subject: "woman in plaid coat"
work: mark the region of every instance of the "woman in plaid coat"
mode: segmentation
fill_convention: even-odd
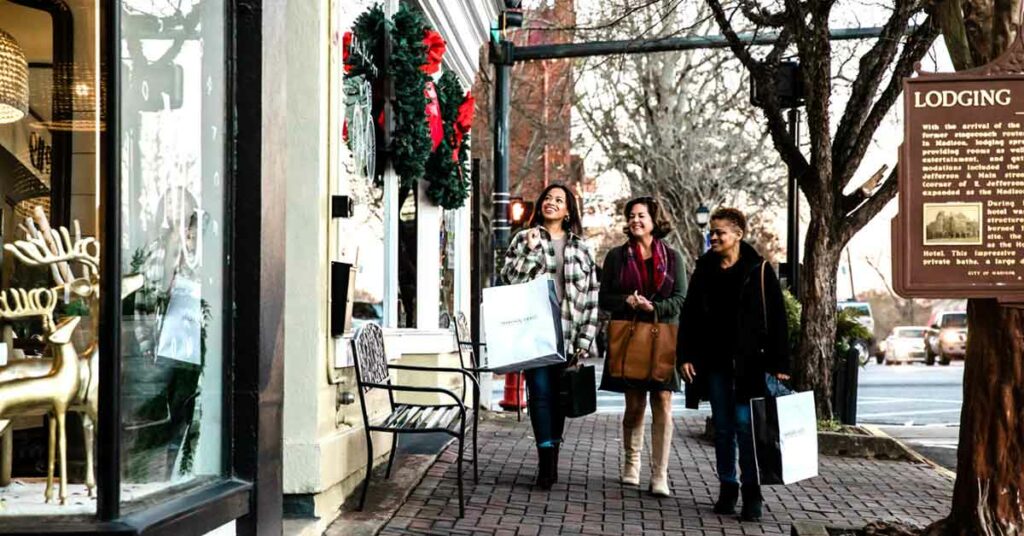
[[[534,211],[527,228],[516,234],[507,250],[501,275],[507,284],[524,283],[545,275],[553,279],[561,309],[565,354],[570,366],[576,366],[592,352],[598,325],[598,284],[597,267],[590,249],[583,240],[578,204],[570,190],[562,184],[552,184],[545,189],[534,204]],[[529,396],[529,412],[537,445],[539,459],[537,485],[542,489],[549,489],[558,478],[558,457],[565,419],[558,402],[559,382],[565,365],[561,364],[526,371],[525,375]]]

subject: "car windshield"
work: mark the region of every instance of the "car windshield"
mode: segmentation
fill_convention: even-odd
[[[851,310],[857,316],[870,316],[870,309],[869,305],[865,304],[843,304],[839,307],[843,310]]]
[[[918,329],[903,329],[897,330],[896,336],[899,338],[916,339],[924,339],[926,332],[922,329]]]
[[[958,313],[956,314],[947,314],[943,316],[941,327],[946,328],[967,328],[967,317],[966,313]]]

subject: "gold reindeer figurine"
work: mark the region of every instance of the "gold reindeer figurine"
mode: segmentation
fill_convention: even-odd
[[[66,451],[67,445],[65,423],[66,414],[75,399],[80,387],[79,357],[71,342],[71,334],[80,321],[81,317],[69,317],[62,320],[47,337],[47,342],[52,348],[54,355],[49,372],[42,376],[12,380],[0,384],[0,418],[46,413],[50,413],[48,476],[45,497],[48,503],[52,498],[52,484],[54,468],[54,439],[59,446],[60,464],[60,483],[59,496],[61,505],[65,504],[67,497],[67,486]]]
[[[7,292],[0,293],[0,319],[11,320],[39,316],[48,335],[51,357],[18,360],[0,368],[0,402],[7,402],[6,388],[8,384],[52,377],[59,368],[66,367],[76,371],[77,383],[51,382],[47,385],[62,392],[38,391],[36,403],[21,402],[6,410],[12,416],[29,416],[47,413],[48,401],[57,396],[65,401],[61,415],[50,419],[48,474],[45,496],[48,503],[52,497],[54,458],[57,428],[60,432],[61,466],[61,505],[66,501],[66,488],[64,414],[69,410],[81,413],[85,443],[86,465],[86,485],[90,498],[94,493],[95,482],[93,462],[94,443],[93,438],[98,409],[98,345],[94,341],[80,356],[69,342],[71,333],[80,319],[74,316],[74,325],[66,331],[68,342],[61,338],[68,320],[53,328],[53,311],[58,299],[58,292],[84,299],[97,298],[99,294],[99,244],[93,237],[82,238],[79,222],[75,221],[73,235],[67,228],[51,229],[43,211],[37,208],[33,218],[20,225],[27,238],[3,246],[19,260],[30,266],[49,266],[57,287],[50,289],[11,289],[9,301]],[[132,275],[122,279],[122,299],[140,289],[144,281],[141,275]],[[74,274],[70,263],[82,265],[81,275]],[[11,461],[7,458],[1,462],[8,466]],[[0,419],[9,416],[0,412]]]

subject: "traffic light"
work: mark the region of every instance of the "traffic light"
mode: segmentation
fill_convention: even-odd
[[[524,19],[521,0],[506,0],[504,2],[506,9],[501,12],[499,16],[499,30],[503,32],[508,29],[522,27]]]
[[[509,217],[510,221],[513,226],[520,226],[524,222],[528,212],[527,204],[522,197],[514,197],[510,199],[509,210]]]

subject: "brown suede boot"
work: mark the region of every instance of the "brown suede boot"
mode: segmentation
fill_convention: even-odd
[[[621,482],[625,485],[639,485],[640,481],[641,455],[643,449],[644,427],[642,419],[638,426],[632,427],[623,424],[622,438],[624,455],[623,463],[621,469]]]

